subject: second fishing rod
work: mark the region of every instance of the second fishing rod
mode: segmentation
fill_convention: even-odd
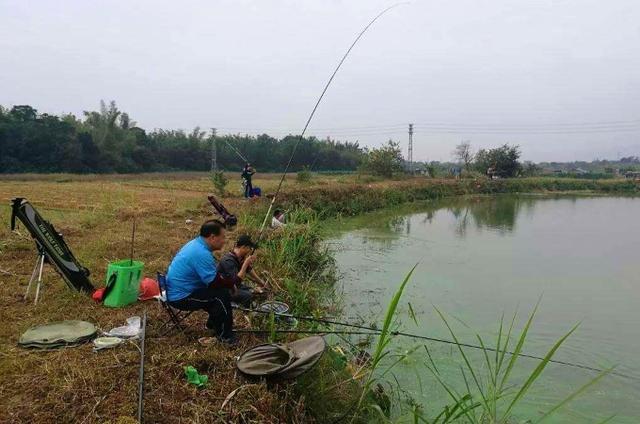
[[[270,330],[268,329],[248,329],[238,330],[238,332],[264,334],[275,333],[308,334],[372,335],[375,336],[382,334],[382,330],[373,327],[337,321],[325,317],[319,318],[308,316],[301,316],[285,313],[246,308],[237,306],[236,309],[246,312],[253,312],[268,315],[272,315],[285,318],[291,318],[315,322],[330,325],[336,325],[353,328],[366,331],[337,331],[281,329]],[[392,330],[387,333],[393,336],[400,336],[419,340],[423,340],[496,353],[504,352],[506,354],[512,356],[516,355],[520,357],[542,361],[546,360],[550,363],[577,368],[584,370],[602,373],[608,371],[603,369],[581,364],[545,358],[538,356],[520,352],[518,353],[494,348],[427,336]],[[609,370],[609,374],[636,380],[634,377]]]

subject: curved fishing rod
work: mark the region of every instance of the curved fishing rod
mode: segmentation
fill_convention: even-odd
[[[237,309],[249,312],[254,312],[284,317],[317,322],[319,323],[344,326],[366,331],[337,331],[331,330],[327,331],[317,330],[275,330],[276,333],[309,334],[326,334],[349,335],[380,335],[383,331],[377,328],[354,324],[307,316],[299,316],[274,312],[270,312],[238,307]],[[424,340],[474,349],[501,353],[502,351],[498,349],[443,339],[398,331],[389,331],[389,335],[406,337],[415,339]],[[559,360],[549,359],[548,362],[560,365],[568,366],[595,372],[605,372],[605,370],[581,364],[568,362]],[[503,352],[511,356],[516,355],[520,357],[543,361],[546,359],[539,356],[523,353],[518,353],[507,351]],[[236,331],[247,333],[270,333],[272,330],[251,330],[245,329]],[[635,377],[615,372],[611,370],[609,374],[634,380],[640,380]]]
[[[237,149],[232,145],[225,139],[226,140],[222,140],[246,163],[249,163],[248,159],[247,159],[240,153],[238,149]]]
[[[323,89],[312,110],[298,139],[294,145],[292,152],[289,158],[284,171],[277,187],[277,189],[270,203],[268,210],[262,223],[257,241],[259,242],[262,238],[265,227],[283,183],[299,145],[302,140],[311,121],[318,107],[329,87],[335,76],[353,48],[368,29],[372,25],[383,15],[390,10],[402,4],[406,4],[406,2],[399,2],[385,9],[372,19],[357,36],[339,62]]]

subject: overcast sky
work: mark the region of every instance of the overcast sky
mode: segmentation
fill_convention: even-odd
[[[415,160],[446,160],[459,140],[469,140],[477,149],[507,142],[521,145],[524,158],[537,161],[609,158],[640,153],[640,0],[415,0],[390,11],[371,27],[351,54],[331,86],[310,127],[310,134],[360,141],[363,145],[378,146],[391,137],[401,142],[406,152],[408,122],[415,122],[414,153]],[[113,100],[145,129],[215,127],[224,132],[285,134],[299,132],[331,72],[357,33],[379,12],[394,1],[369,0],[143,1],[0,1],[0,105],[31,104],[41,112],[58,113],[98,109],[100,99]]]

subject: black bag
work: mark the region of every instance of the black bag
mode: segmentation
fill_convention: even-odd
[[[65,242],[61,234],[56,231],[52,224],[45,220],[40,215],[26,199],[22,198],[14,198],[12,201],[12,206],[11,229],[14,230],[16,225],[16,217],[22,222],[29,232],[36,243],[40,251],[44,252],[46,260],[53,265],[63,278],[69,287],[79,291],[90,293],[94,291],[94,287],[89,279],[90,272],[79,263]]]
[[[224,222],[227,227],[234,227],[237,223],[237,217],[229,212],[222,203],[217,200],[213,195],[208,195],[208,199],[218,214],[223,218]]]

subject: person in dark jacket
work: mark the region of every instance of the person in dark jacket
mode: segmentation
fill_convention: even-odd
[[[252,183],[252,177],[256,172],[254,168],[252,168],[250,163],[246,163],[245,167],[243,169],[241,176],[243,180],[245,190],[244,193],[245,198],[249,198],[252,197],[253,188]]]
[[[256,291],[261,292],[266,285],[265,283],[252,268],[256,256],[250,253],[257,247],[248,235],[241,235],[238,239],[232,251],[223,255],[218,264],[218,275],[216,284],[231,289],[231,301],[243,306],[249,307],[253,296],[253,292],[250,287],[244,284],[245,278],[249,277],[260,286]]]

